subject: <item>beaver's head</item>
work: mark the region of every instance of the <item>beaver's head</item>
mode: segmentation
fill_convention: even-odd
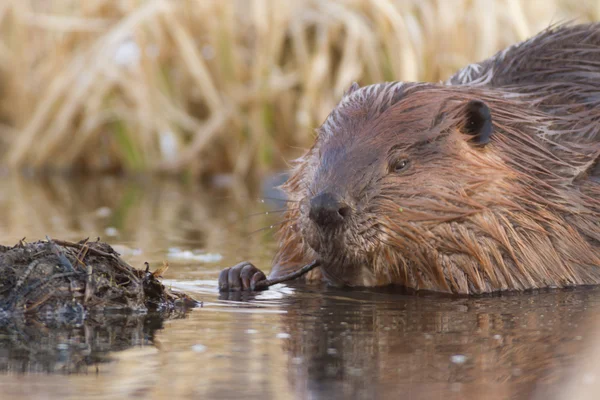
[[[305,242],[323,262],[323,272],[330,282],[348,285],[370,285],[435,279],[439,272],[435,267],[428,270],[428,263],[438,263],[443,247],[450,249],[461,234],[478,234],[471,226],[473,216],[487,210],[498,195],[497,185],[509,171],[487,146],[493,135],[493,110],[476,96],[465,90],[450,90],[427,84],[405,84],[398,82],[368,86],[360,89],[355,83],[320,128],[316,143],[304,159],[296,197],[300,203],[296,225]]]

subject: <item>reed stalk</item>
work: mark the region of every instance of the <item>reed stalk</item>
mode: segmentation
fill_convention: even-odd
[[[597,1],[533,0],[144,0],[4,0],[0,5],[0,163],[11,167],[87,171],[160,171],[199,174],[233,172],[241,176],[284,166],[284,160],[311,144],[314,128],[321,123],[353,80],[365,84],[386,80],[440,81],[460,67],[483,58],[554,23],[571,19],[581,22],[600,19],[600,5]]]

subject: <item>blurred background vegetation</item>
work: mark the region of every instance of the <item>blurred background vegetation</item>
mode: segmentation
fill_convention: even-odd
[[[466,64],[486,58],[505,46],[526,38],[553,23],[574,19],[577,23],[600,19],[600,2],[594,0],[147,0],[0,0],[0,164],[6,167],[45,171],[108,172],[150,171],[210,176],[220,172],[243,176],[285,167],[285,160],[298,154],[312,142],[314,129],[323,121],[353,80],[362,85],[385,80],[439,81]]]

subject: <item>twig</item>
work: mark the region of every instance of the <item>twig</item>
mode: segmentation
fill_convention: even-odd
[[[86,245],[88,249],[88,253],[92,253],[99,256],[110,258],[117,262],[117,266],[121,271],[125,273],[130,277],[133,282],[139,282],[139,278],[132,274],[131,270],[135,269],[121,259],[114,253],[109,253],[90,247],[87,243],[83,245],[79,243],[69,242],[69,241],[53,239],[54,243],[67,247],[71,247],[79,249]]]
[[[26,309],[25,313],[31,313],[34,311],[43,304],[54,294],[56,290],[53,290],[49,291],[39,300]]]
[[[21,287],[25,282],[36,266],[40,264],[40,260],[34,260],[28,265],[23,274],[19,278],[16,283],[12,291],[7,300],[7,304],[12,304],[14,300],[18,297]]]
[[[93,284],[93,267],[90,265],[86,265],[86,272],[87,276],[84,294],[83,304],[86,305],[91,297],[92,297],[94,291]]]
[[[86,268],[86,266],[84,262],[83,261],[85,258],[89,249],[89,245],[88,247],[87,242],[88,239],[85,239],[85,241],[81,241],[78,243],[82,246],[76,257],[76,261],[83,267]]]
[[[78,274],[75,272],[68,272],[64,273],[60,273],[49,277],[42,281],[39,281],[31,285],[26,288],[24,293],[21,294],[21,297],[25,297],[34,290],[39,289],[37,288],[42,288],[51,282],[52,280],[60,278],[65,278],[72,277]],[[13,306],[17,299],[13,299],[10,305]]]
[[[75,270],[72,265],[71,263],[65,255],[56,245],[54,241],[47,236],[46,237],[46,238],[50,247],[51,252],[55,255],[56,255],[59,261],[60,265],[64,267],[68,272],[74,272]]]
[[[263,290],[273,285],[287,281],[293,280],[307,273],[313,269],[321,265],[321,263],[319,260],[315,260],[310,263],[295,271],[277,278],[258,281],[255,286],[254,290]]]

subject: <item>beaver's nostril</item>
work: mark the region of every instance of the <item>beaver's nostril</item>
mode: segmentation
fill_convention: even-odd
[[[339,208],[338,212],[342,217],[346,218],[350,216],[352,211],[350,207],[346,205],[344,205]]]
[[[310,204],[309,218],[319,225],[322,226],[333,226],[342,223],[351,213],[351,208],[342,202],[340,197],[335,194],[326,192],[318,195],[311,199]]]

